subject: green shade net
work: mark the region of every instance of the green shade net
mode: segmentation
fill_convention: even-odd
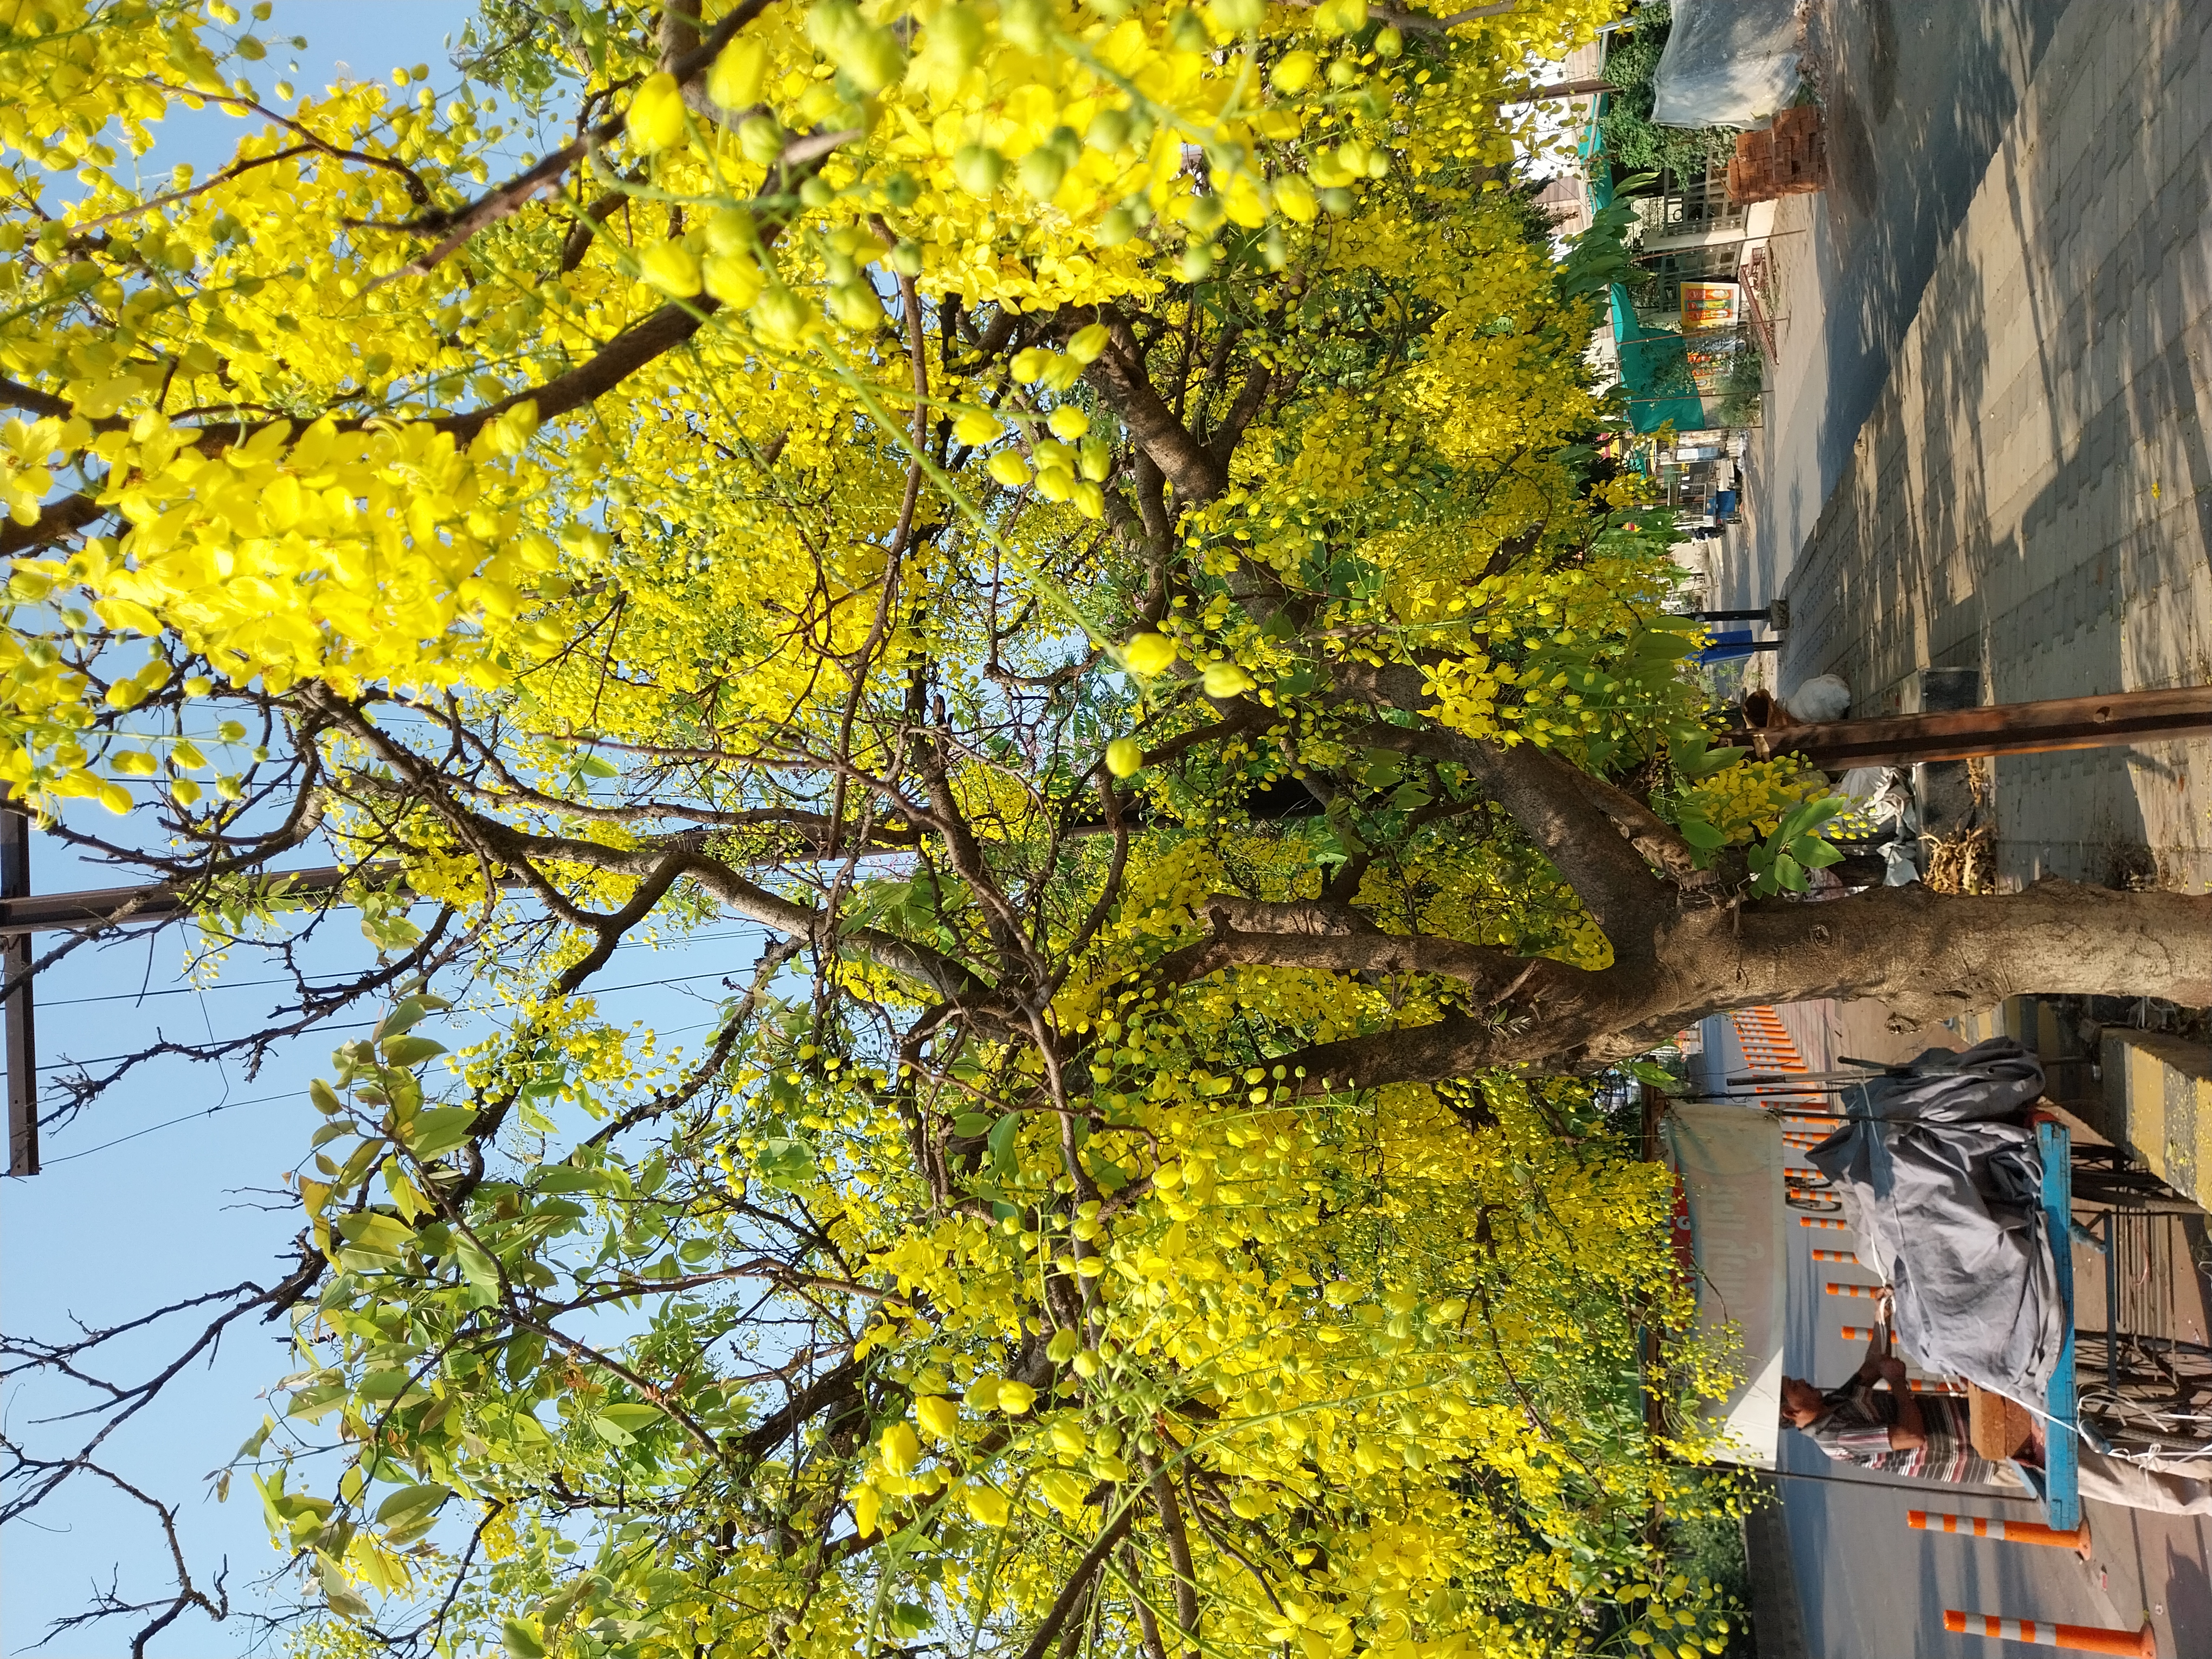
[[[1616,283],[1610,286],[1611,316],[1632,430],[1648,434],[1671,422],[1678,430],[1698,430],[1705,425],[1704,404],[1692,380],[1685,340],[1677,331],[1644,324],[1637,319],[1626,287]],[[1593,211],[1601,211],[1613,203],[1611,165],[1597,156],[1598,118],[1607,100],[1600,97],[1577,147],[1582,156],[1589,161],[1589,196]]]
[[[1628,393],[1631,423],[1637,433],[1650,433],[1671,422],[1678,430],[1697,430],[1705,425],[1704,405],[1692,380],[1684,337],[1676,331],[1643,323],[1636,317],[1626,288],[1615,283],[1610,289],[1612,318],[1622,380]]]

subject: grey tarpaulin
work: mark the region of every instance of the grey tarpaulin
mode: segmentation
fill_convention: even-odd
[[[1652,120],[1658,125],[1686,128],[1713,126],[1753,127],[1769,118],[1794,96],[1800,80],[1796,0],[1674,0],[1670,32],[1655,75]]]
[[[1911,1064],[1911,1075],[1877,1079],[1842,1096],[1846,1112],[1868,1115],[1839,1128],[1808,1155],[1832,1180],[1847,1219],[1872,1259],[1868,1264],[1895,1289],[1895,1334],[1902,1348],[1930,1371],[1956,1375],[2023,1401],[2040,1402],[2060,1353],[2066,1314],[2057,1290],[2055,1264],[2039,1206],[2040,1164],[2033,1130],[2014,1121],[2041,1094],[2044,1075],[2038,1060],[2014,1039],[2000,1036],[1961,1053],[1930,1048]]]

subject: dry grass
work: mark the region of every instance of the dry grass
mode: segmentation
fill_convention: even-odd
[[[1973,826],[1951,837],[1922,836],[1927,853],[1923,883],[1932,891],[1956,894],[1984,894],[1996,891],[1993,815],[1994,777],[1990,758],[1979,756],[1968,760],[1970,786],[1976,809]]]
[[[1995,891],[1994,836],[1989,825],[1980,824],[1949,838],[1923,837],[1928,851],[1923,882],[1932,891],[1954,894],[1983,894]]]

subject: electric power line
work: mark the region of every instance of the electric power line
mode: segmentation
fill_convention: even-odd
[[[302,1091],[294,1091],[282,1094],[223,1103],[148,1126],[89,1148],[41,1160],[49,1165],[90,1156],[166,1128],[207,1118],[228,1110],[301,1098]],[[672,1029],[665,1035],[674,1036],[709,1027],[715,1022],[705,1021]]]

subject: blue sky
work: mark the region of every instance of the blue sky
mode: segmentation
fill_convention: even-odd
[[[48,1137],[40,1177],[0,1184],[0,1316],[12,1333],[60,1337],[72,1316],[95,1325],[132,1316],[167,1301],[269,1274],[276,1254],[298,1226],[296,1201],[283,1197],[278,1178],[301,1158],[315,1118],[305,1087],[349,1030],[334,1028],[291,1045],[257,1074],[169,1061],[145,1067],[78,1121]],[[260,1392],[288,1370],[279,1334],[255,1323],[234,1331],[214,1359],[180,1376],[159,1404],[101,1449],[105,1465],[184,1505],[180,1517],[195,1570],[205,1580],[227,1556],[234,1601],[254,1601],[253,1583],[277,1566],[250,1488],[216,1505],[204,1480],[260,1421]],[[64,1058],[116,1054],[143,1046],[158,1030],[191,1039],[246,1030],[281,992],[267,969],[243,952],[214,989],[191,989],[180,974],[188,935],[173,932],[79,951],[40,977],[37,1003],[39,1057],[48,1077]],[[115,1571],[125,1595],[155,1594],[167,1583],[158,1535],[134,1504],[82,1483],[78,1492],[0,1540],[0,1654],[29,1651],[55,1617],[80,1610]],[[394,66],[428,61],[440,89],[451,82],[444,44],[474,12],[459,0],[280,0],[261,38],[307,37],[307,51],[276,46],[259,76],[265,90],[296,57],[301,88],[318,88],[338,76],[385,79]],[[602,999],[610,1018],[649,1019],[665,1036],[710,1018],[720,975],[745,975],[758,950],[758,933],[731,926],[672,955],[626,947],[602,976],[609,986],[656,982]],[[204,177],[226,162],[246,124],[209,110],[167,125],[148,176],[186,161]],[[209,1659],[246,1652],[250,1634],[187,1616],[153,1643],[154,1654]],[[40,892],[113,884],[119,878],[34,841],[33,882]],[[131,1627],[120,1621],[60,1638],[43,1651],[68,1659],[98,1659],[125,1650]],[[343,918],[312,964],[331,973],[367,964],[374,949]],[[10,1431],[22,1435],[55,1396],[34,1389],[10,1393],[3,1406]],[[113,1372],[136,1379],[179,1351],[169,1340],[139,1343]],[[707,978],[664,987],[665,977],[704,974]]]
[[[317,1118],[305,1094],[333,1047],[360,1028],[329,1026],[281,1051],[256,1074],[168,1060],[145,1066],[79,1121],[48,1136],[40,1177],[0,1184],[0,1320],[12,1334],[60,1337],[73,1316],[95,1326],[134,1317],[159,1304],[251,1279],[266,1283],[300,1217],[279,1177],[301,1160]],[[234,1604],[257,1605],[256,1583],[278,1566],[251,1491],[241,1482],[228,1504],[216,1504],[206,1479],[260,1423],[263,1390],[289,1370],[281,1330],[246,1322],[100,1451],[104,1465],[182,1506],[179,1518],[188,1557],[204,1587],[227,1560]],[[161,1031],[196,1040],[250,1030],[283,990],[247,952],[210,988],[194,988],[181,974],[190,934],[172,932],[79,951],[40,978],[37,1034],[43,1067],[137,1050]],[[166,1589],[168,1566],[149,1516],[126,1500],[84,1482],[0,1540],[0,1656],[31,1651],[56,1618],[82,1610],[110,1577],[133,1600]],[[261,38],[307,37],[306,51],[276,47],[258,79],[266,92],[296,55],[301,88],[317,88],[342,74],[384,80],[394,66],[429,62],[440,91],[452,83],[444,46],[474,11],[464,0],[280,0]],[[722,994],[720,977],[745,978],[760,950],[759,930],[729,924],[668,951],[624,945],[595,988],[606,1018],[647,1022],[665,1038],[696,1048]],[[149,179],[185,161],[204,179],[226,161],[246,125],[210,109],[170,122],[143,168]],[[224,1659],[248,1651],[252,1631],[186,1615],[151,1644],[163,1659]],[[33,848],[33,884],[42,893],[113,884],[119,878],[42,842]],[[366,965],[374,950],[342,916],[307,959],[310,968],[333,975]],[[172,1359],[190,1325],[181,1322],[111,1358],[107,1374],[134,1380]],[[121,1620],[61,1638],[42,1650],[63,1659],[100,1659],[125,1650],[132,1625]],[[10,1432],[22,1436],[58,1396],[33,1388],[11,1393],[1,1406]],[[436,1036],[455,1048],[482,1033],[462,1016]]]

